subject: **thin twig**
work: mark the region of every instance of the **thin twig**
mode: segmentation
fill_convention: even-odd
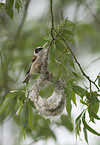
[[[68,45],[68,44],[64,38],[53,28],[53,29],[59,36],[64,42],[66,46],[66,49],[63,51],[69,50],[75,61],[79,67],[84,77],[86,77],[89,81],[90,82],[93,84],[94,84],[94,85],[98,90],[99,92],[100,90],[97,85],[96,85],[94,81],[93,82],[87,74],[86,76],[86,74],[83,70],[80,64],[74,54],[71,49]]]
[[[53,41],[54,39],[53,33],[54,23],[53,13],[52,4],[53,4],[52,0],[50,0],[50,8],[51,20],[51,34]]]
[[[99,79],[97,78],[100,78],[100,73],[99,73],[94,82],[95,82]]]

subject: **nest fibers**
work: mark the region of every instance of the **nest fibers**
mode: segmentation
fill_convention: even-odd
[[[34,104],[38,112],[44,117],[48,118],[54,116],[60,115],[65,107],[66,102],[65,97],[64,86],[62,82],[61,81],[57,81],[57,82],[55,86],[53,94],[47,99],[40,96],[39,95],[40,87],[41,89],[42,85],[48,83],[48,82],[53,84],[53,76],[51,76],[48,70],[48,59],[49,47],[48,49],[44,49],[44,53],[42,63],[40,75],[37,79],[35,83],[33,84],[33,88],[31,92],[30,93],[31,100],[34,101]],[[48,89],[47,91],[49,91]]]

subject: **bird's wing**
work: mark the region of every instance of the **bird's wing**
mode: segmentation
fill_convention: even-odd
[[[34,55],[31,61],[27,72],[26,71],[26,76],[30,71],[32,63],[36,60],[37,56]]]
[[[31,68],[32,62],[30,62],[30,64],[28,68],[28,72],[27,70],[26,75],[29,73]]]

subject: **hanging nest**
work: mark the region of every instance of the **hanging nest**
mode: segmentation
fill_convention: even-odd
[[[66,104],[64,88],[64,86],[62,82],[60,80],[56,82],[53,94],[48,98],[46,99],[47,98],[42,98],[39,94],[41,88],[43,84],[47,84],[48,82],[53,84],[53,76],[50,75],[48,67],[48,60],[49,48],[45,49],[44,50],[44,54],[42,62],[41,70],[40,75],[36,80],[37,81],[33,84],[32,88],[33,88],[31,92],[30,93],[31,100],[33,101],[36,108],[39,113],[44,117],[48,118],[54,116],[60,115],[64,109]],[[49,91],[48,89],[47,91]]]

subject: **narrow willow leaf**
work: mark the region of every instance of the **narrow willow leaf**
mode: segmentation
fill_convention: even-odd
[[[7,112],[6,116],[7,118],[9,114],[13,112],[15,107],[17,103],[17,98],[13,98],[10,102],[8,108],[7,107]]]
[[[65,89],[66,95],[66,109],[69,116],[70,118],[71,116],[71,111],[72,107],[71,103],[72,95],[72,89],[71,88],[67,88]]]
[[[22,110],[23,106],[22,104],[18,109],[16,113],[18,116],[19,116]]]
[[[81,97],[85,96],[85,89],[84,89],[81,87],[77,85],[71,84],[73,85],[71,85],[74,92]]]
[[[88,91],[86,89],[85,93],[86,91],[86,96],[89,101],[89,99],[90,95]]]
[[[76,96],[74,91],[72,89],[72,100],[75,105],[76,106],[77,106],[76,101]]]
[[[66,25],[67,27],[70,26],[75,26],[75,24],[69,20],[65,20],[67,21]]]
[[[80,100],[80,104],[81,103],[84,105],[88,106],[88,103],[87,103],[82,100]]]
[[[78,78],[79,76],[73,71],[72,70],[73,75]]]
[[[62,52],[66,49],[65,45],[60,41],[57,40],[55,44],[56,46],[56,50],[58,50]]]
[[[68,61],[70,66],[75,70],[75,67],[74,62],[72,57],[69,57]],[[75,75],[76,75],[76,74],[75,73]],[[77,74],[77,76],[78,76],[78,75]]]
[[[60,78],[62,74],[63,66],[62,64],[58,64],[56,63],[54,71],[54,78],[53,83],[55,84]]]
[[[100,120],[99,116],[95,114],[95,113],[90,110],[87,111],[89,111],[89,115],[98,120]]]
[[[51,73],[54,73],[55,60],[55,54],[54,45],[53,43],[50,50],[49,63],[49,69]]]
[[[71,84],[78,79],[72,78],[71,79],[67,79],[66,82],[67,84]]]
[[[76,138],[77,140],[77,135],[80,136],[81,126],[81,120],[77,120],[79,121],[76,123],[75,130]]]
[[[22,8],[21,1],[20,0],[16,0],[15,5],[16,10],[17,8],[17,10],[19,14],[19,9]]]
[[[29,102],[28,104],[28,108],[29,112],[28,117],[28,123],[31,128],[33,129],[31,130],[34,130],[33,123],[33,117],[34,119],[33,114],[33,110],[31,105],[30,104]]]
[[[89,126],[86,122],[84,118],[82,118],[82,120],[84,127],[92,133],[96,135],[100,136],[100,133],[97,132]]]
[[[8,94],[3,102],[0,107],[0,115],[5,111],[6,111],[10,103],[13,98],[17,97],[17,92],[13,92]]]
[[[21,120],[22,128],[25,129],[27,128],[28,122],[28,105],[26,101],[23,105],[23,107],[21,113]]]
[[[13,18],[14,13],[13,8],[14,0],[10,0],[12,1],[9,1],[5,9],[6,9],[7,14],[12,20]]]
[[[74,35],[73,34],[70,30],[66,29],[64,29],[63,33],[70,35]]]
[[[90,101],[91,99],[90,103],[89,108],[93,113],[97,114],[97,113],[99,109],[99,101],[97,97],[97,92],[91,92],[90,95]]]
[[[28,104],[29,102],[30,104],[31,105],[33,109],[37,109],[36,108],[33,101],[31,101],[30,97],[28,100]]]
[[[24,137],[25,140],[26,129],[23,128],[21,124],[21,130]]]
[[[76,118],[75,123],[76,124],[80,119],[85,110],[83,110],[80,115]]]
[[[98,81],[98,85],[100,88],[100,75]]]
[[[88,143],[87,131],[85,127],[83,127],[84,136],[87,143]]]
[[[72,35],[69,35],[65,33],[62,34],[62,35],[66,40],[70,42],[75,43],[73,39],[72,40]]]

